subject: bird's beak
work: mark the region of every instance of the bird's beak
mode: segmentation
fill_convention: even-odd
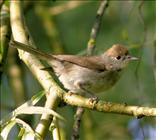
[[[129,60],[139,60],[139,58],[132,56],[128,55],[127,58]]]

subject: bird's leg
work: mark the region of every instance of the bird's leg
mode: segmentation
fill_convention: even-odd
[[[78,88],[82,90],[85,94],[86,95],[90,98],[91,102],[95,102],[96,101],[97,102],[98,101],[98,97],[97,96],[96,97],[94,93],[85,88],[86,84],[87,86],[86,82],[85,84],[80,81],[78,83],[77,81],[74,85]]]

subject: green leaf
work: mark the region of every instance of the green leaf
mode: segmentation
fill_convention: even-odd
[[[19,110],[21,110],[25,107],[27,107],[35,105],[43,96],[44,94],[45,96],[45,92],[43,91],[40,92],[32,97],[32,98],[23,104],[13,111],[3,118],[0,122],[1,127],[2,127],[14,117],[15,117],[19,114]]]
[[[17,121],[14,120],[10,121],[3,129],[2,127],[1,133],[1,137],[3,140],[7,140],[7,138],[11,130],[16,123],[16,122]]]
[[[60,119],[65,121],[65,119],[60,115],[56,112],[50,109],[38,106],[31,106],[29,107],[25,107],[18,109],[16,109],[16,113],[15,111],[16,116],[22,114],[47,114],[52,115]]]
[[[45,91],[40,91],[39,93],[35,95],[29,100],[23,104],[19,107],[17,109],[21,108],[35,105],[45,94]]]

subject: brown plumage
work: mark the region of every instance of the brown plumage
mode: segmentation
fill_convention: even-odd
[[[118,44],[113,45],[110,49],[109,49],[105,52],[108,54],[106,55],[115,57],[119,56],[128,55],[128,49],[122,45]]]
[[[39,58],[44,60],[48,62],[50,66],[52,66],[54,70],[60,81],[61,81],[65,88],[73,92],[80,93],[89,92],[98,93],[107,90],[107,89],[112,87],[118,80],[120,76],[121,72],[129,61],[133,60],[137,60],[138,59],[129,55],[128,54],[128,49],[123,46],[118,44],[114,45],[109,49],[102,54],[103,55],[95,56],[87,56],[65,55],[53,55],[45,53],[31,47],[15,41],[11,41],[10,45],[23,50],[29,53],[33,54]]]

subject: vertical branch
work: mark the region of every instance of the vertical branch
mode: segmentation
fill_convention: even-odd
[[[23,61],[29,68],[34,75],[43,87],[49,94],[47,95],[48,97],[45,104],[45,108],[49,108],[56,111],[57,105],[59,102],[59,98],[57,95],[57,93],[63,94],[63,90],[55,83],[55,81],[47,71],[44,71],[40,69],[44,67],[41,63],[36,57],[28,53],[19,50],[20,57]],[[10,17],[12,32],[14,40],[18,40],[17,41],[25,44],[29,44],[28,37],[28,35],[25,30],[26,29],[24,25],[23,15],[21,5],[21,1],[10,1]],[[46,115],[48,114],[43,114],[39,123],[37,126],[35,131],[44,139],[48,131],[50,124],[52,120],[52,116]]]
[[[87,55],[92,55],[93,52],[95,47],[97,35],[99,32],[100,27],[102,20],[102,19],[104,12],[108,6],[108,0],[103,0],[100,4],[99,8],[98,8],[96,17],[95,21],[91,30],[90,38],[88,42],[87,51]],[[82,117],[84,112],[84,108],[80,107],[78,107],[76,111],[75,116],[73,128],[71,138],[73,140],[78,140],[79,138],[79,132],[81,120]]]
[[[108,6],[108,0],[103,0],[100,5],[98,9],[95,21],[91,31],[90,38],[88,42],[87,50],[87,54],[90,55],[92,54],[96,45],[96,41],[97,35],[99,31],[102,20],[103,15],[105,11]]]
[[[84,108],[78,107],[77,109],[74,117],[75,119],[73,126],[73,131],[72,129],[73,132],[72,133],[71,140],[75,140],[79,139],[79,130],[82,116],[84,112]]]
[[[58,118],[54,117],[53,122],[54,127],[52,132],[53,136],[53,139],[56,140],[61,140],[60,131],[58,120]]]

